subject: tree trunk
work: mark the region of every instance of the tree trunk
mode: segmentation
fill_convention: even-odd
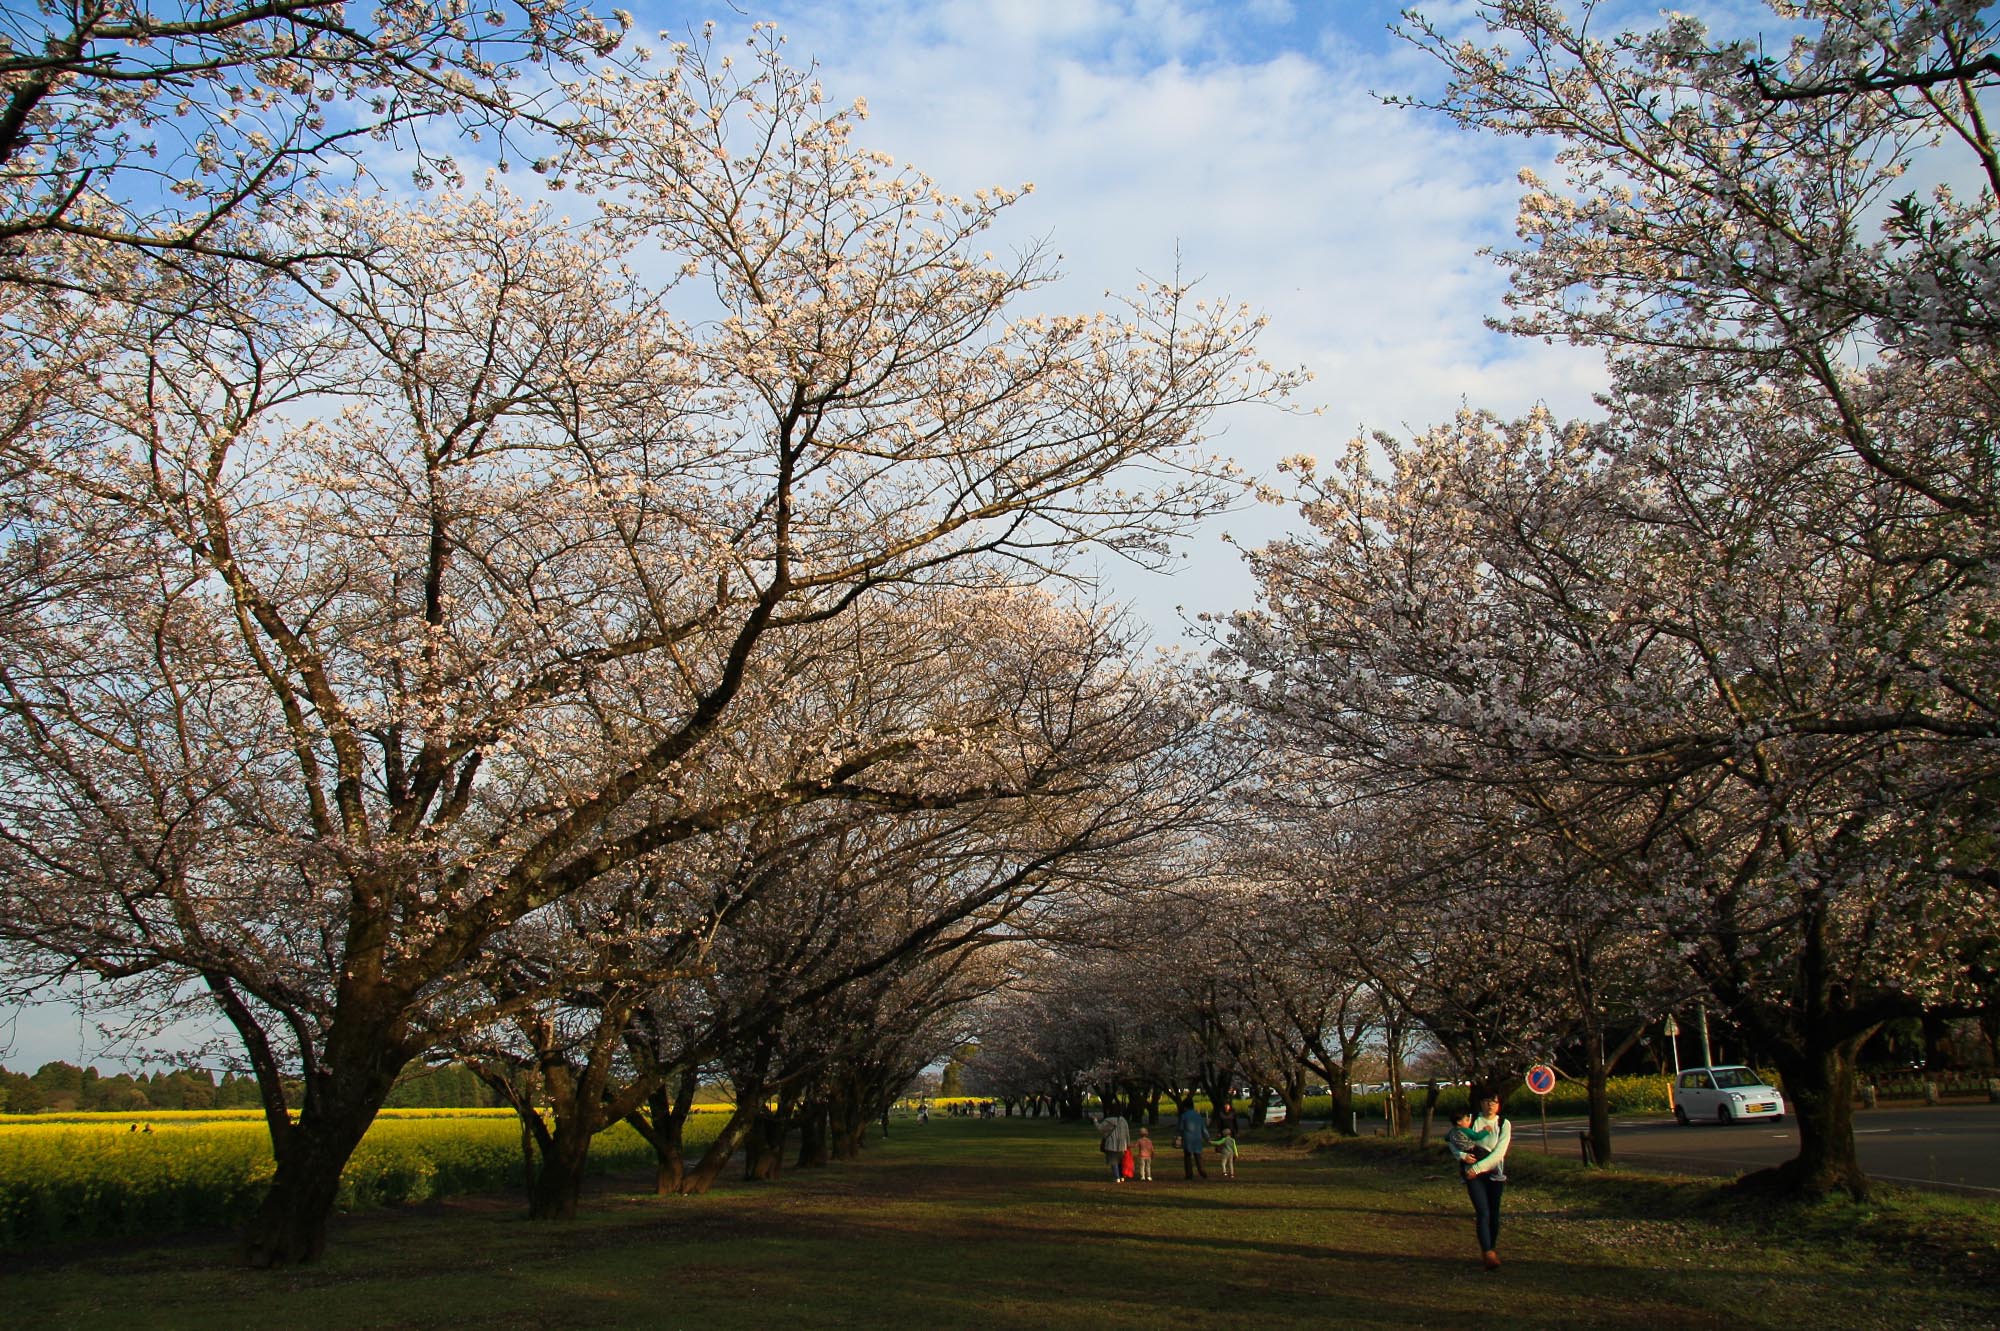
[[[687,1171],[680,1124],[675,1124],[668,1133],[661,1134],[661,1139],[652,1140],[656,1159],[655,1196],[665,1196],[678,1192]]]
[[[1386,1046],[1389,1085],[1384,1101],[1387,1136],[1400,1136],[1406,1133],[1409,1122],[1407,1098],[1402,1087],[1403,1070],[1400,1028],[1392,1024]]]
[[[1280,1093],[1286,1108],[1286,1132],[1297,1133],[1303,1130],[1304,1125],[1306,1076],[1304,1068],[1294,1065],[1286,1069]]]
[[[1208,1097],[1212,1113],[1231,1098],[1229,1094],[1236,1080],[1232,1072],[1219,1071],[1204,1085],[1203,1089]]]
[[[788,1119],[780,1112],[761,1110],[753,1118],[745,1140],[745,1164],[744,1177],[746,1181],[775,1181],[783,1172],[783,1147],[788,1128]]]
[[[700,1195],[706,1193],[741,1143],[755,1113],[761,1111],[761,1105],[753,1102],[748,1104],[740,1102],[719,1134],[710,1144],[694,1167],[684,1173],[676,1189],[681,1195]]]
[[[1428,1145],[1433,1124],[1435,1111],[1440,1095],[1440,1085],[1435,1077],[1428,1082],[1426,1097],[1423,1108],[1422,1125],[1419,1141],[1419,1145]]]
[[[1797,1157],[1771,1172],[1783,1189],[1815,1198],[1842,1191],[1860,1201],[1868,1196],[1868,1181],[1858,1162],[1853,1131],[1853,1111],[1856,1079],[1855,1058],[1864,1037],[1809,1049],[1795,1056],[1788,1051],[1778,1059],[1789,1110],[1795,1117],[1800,1135]]]
[[[388,1095],[408,1055],[373,1029],[354,1030],[353,1026],[330,1033],[321,1066],[309,1082],[299,1118],[295,1124],[269,1114],[272,1104],[283,1105],[280,1091],[265,1087],[276,1167],[271,1186],[260,1205],[242,1251],[246,1264],[261,1269],[313,1262],[323,1254],[330,1217],[337,1199],[342,1172]]]
[[[837,1162],[858,1159],[866,1140],[866,1111],[865,1098],[857,1081],[851,1077],[840,1077],[829,1091],[830,1145],[831,1157]]]
[[[834,1158],[838,1161],[859,1159],[866,1144],[866,1120],[857,1116],[847,1131],[835,1135],[833,1143]]]
[[[242,1252],[247,1265],[261,1269],[315,1262],[324,1252],[328,1222],[336,1202],[342,1170],[367,1129],[367,1121],[331,1123],[322,1121],[309,1128],[303,1119],[292,1130],[292,1139],[278,1161],[269,1192],[264,1197]]]
[[[1612,1141],[1608,1089],[1608,1073],[1600,1063],[1593,1061],[1587,1071],[1588,1128],[1591,1162],[1600,1167],[1610,1166],[1612,1157]]]
[[[1356,1130],[1353,1106],[1352,1083],[1343,1077],[1329,1080],[1329,1087],[1333,1130],[1344,1136],[1354,1136]]]
[[[1607,1056],[1601,1017],[1595,1010],[1586,1010],[1583,1026],[1588,1107],[1588,1135],[1591,1163],[1602,1167],[1610,1165],[1612,1148],[1608,1093],[1609,1060]]]
[[[532,1220],[574,1220],[576,1213],[591,1144],[594,1133],[582,1114],[558,1118],[553,1130],[543,1142],[540,1165],[530,1194],[529,1215]]]
[[[829,1138],[831,1129],[832,1111],[825,1098],[808,1101],[799,1114],[801,1141],[795,1167],[800,1169],[825,1167],[832,1162]]]
[[[654,1088],[648,1099],[648,1113],[628,1115],[627,1121],[654,1149],[656,1160],[656,1196],[678,1192],[686,1170],[684,1150],[684,1129],[699,1082],[698,1070],[691,1068],[683,1071],[671,1096],[664,1085]]]
[[[1828,915],[1823,893],[1810,900],[1801,934],[1795,995],[1787,1003],[1774,1002],[1770,995],[1736,983],[1716,992],[1753,1042],[1774,1050],[1789,1110],[1799,1127],[1799,1151],[1793,1160],[1740,1181],[1750,1188],[1771,1187],[1796,1195],[1815,1198],[1842,1191],[1860,1201],[1869,1195],[1868,1181],[1858,1162],[1853,1133],[1857,1053],[1886,1017],[1900,1014],[1882,1007],[1873,1021],[1857,1010],[1838,976],[1835,950],[1830,943]]]

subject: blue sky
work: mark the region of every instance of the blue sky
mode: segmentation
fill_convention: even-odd
[[[1051,307],[1092,310],[1145,275],[1182,271],[1270,316],[1266,358],[1315,373],[1293,412],[1246,408],[1221,418],[1213,447],[1260,477],[1291,453],[1335,454],[1358,430],[1421,428],[1468,404],[1513,414],[1543,400],[1563,415],[1585,414],[1603,373],[1595,355],[1491,334],[1481,320],[1498,312],[1505,281],[1480,248],[1510,243],[1519,168],[1546,165],[1546,145],[1464,136],[1437,116],[1384,107],[1375,94],[1436,89],[1433,62],[1388,32],[1399,7],[1376,0],[1207,4],[1183,0],[742,0],[716,3],[633,6],[639,33],[680,32],[711,17],[724,35],[775,19],[799,62],[816,60],[835,99],[867,98],[871,114],[856,139],[917,166],[954,192],[1035,183],[993,246],[1044,239],[1062,256],[1063,280],[1038,298]],[[1185,640],[1184,616],[1249,605],[1251,586],[1223,532],[1252,545],[1284,529],[1282,510],[1249,505],[1191,538],[1171,577],[1120,566],[1103,568],[1102,594],[1128,604],[1161,644]],[[65,1003],[0,1012],[0,1061],[18,1069],[56,1058],[118,1064],[120,1053]],[[1469,0],[1421,6],[1448,31],[1468,20]],[[1715,0],[1698,8],[1743,17],[1765,11],[1745,0]],[[1620,2],[1608,10],[1651,26],[1655,6]]]

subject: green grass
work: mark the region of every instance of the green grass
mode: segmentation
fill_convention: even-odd
[[[967,1122],[935,1117],[927,1128],[903,1123],[861,1161],[761,1185],[730,1184],[703,1198],[654,1198],[633,1182],[597,1193],[573,1225],[531,1224],[517,1200],[491,1197],[339,1218],[327,1260],[304,1270],[259,1275],[232,1267],[230,1240],[133,1245],[14,1260],[0,1283],[11,1326],[128,1328],[138,1307],[151,1328],[268,1324],[314,1327],[675,1328],[703,1331],[777,1327],[1128,1328],[1223,1325],[1254,1328],[1483,1326],[1498,1319],[1539,1327],[1988,1328],[2000,1320],[1995,1208],[1903,1199],[1769,1212],[1708,1182],[1585,1172],[1565,1161],[1521,1158],[1509,1189],[1501,1271],[1478,1267],[1464,1194],[1441,1154],[1363,1140],[1312,1151],[1249,1141],[1239,1181],[1181,1182],[1178,1158],[1163,1153],[1153,1185],[1104,1183],[1092,1132],[1042,1121]]]

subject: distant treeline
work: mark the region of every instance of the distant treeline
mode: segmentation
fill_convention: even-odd
[[[101,1073],[94,1067],[80,1067],[61,1061],[45,1063],[31,1075],[0,1068],[0,1113],[89,1112],[138,1113],[153,1110],[257,1108],[261,1102],[254,1077],[226,1071],[220,1075],[201,1067],[151,1073]],[[495,1107],[501,1102],[469,1069],[456,1064],[439,1067],[412,1066],[389,1096],[386,1107],[414,1108]]]

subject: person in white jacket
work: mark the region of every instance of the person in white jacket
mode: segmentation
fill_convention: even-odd
[[[1465,1182],[1474,1210],[1476,1231],[1484,1265],[1490,1271],[1501,1265],[1497,1249],[1501,1215],[1501,1204],[1505,1181],[1505,1159],[1511,1143],[1511,1123],[1502,1116],[1500,1096],[1487,1093],[1476,1102],[1477,1114],[1469,1130],[1482,1153],[1465,1165]]]

